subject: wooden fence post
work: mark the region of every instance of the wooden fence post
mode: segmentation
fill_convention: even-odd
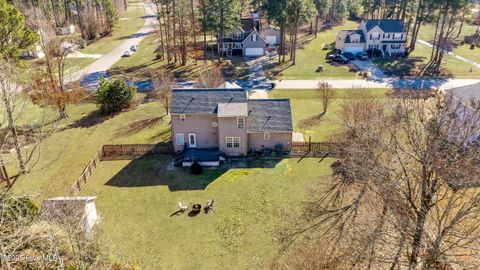
[[[308,153],[312,152],[311,151],[311,136],[309,136],[308,149]]]

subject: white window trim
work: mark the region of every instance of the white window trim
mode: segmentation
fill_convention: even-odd
[[[188,136],[188,146],[191,147],[196,148],[197,146],[197,137],[195,133],[189,133]],[[192,145],[190,139],[192,135],[193,135],[195,143],[196,144]]]
[[[185,120],[186,122],[186,115],[184,114],[180,114],[179,118],[180,116],[180,121],[184,122]]]
[[[269,132],[265,132],[264,135],[264,140],[270,140],[270,133]]]
[[[238,118],[237,119],[237,129],[244,129],[245,127],[245,118],[241,117],[240,117]],[[240,128],[240,122],[239,124],[240,119],[242,121],[241,125],[242,125]]]
[[[182,147],[185,143],[185,138],[183,133],[178,133],[175,135],[175,139],[176,145],[182,145]],[[182,143],[179,143],[179,138],[181,138]]]
[[[241,143],[240,142],[240,137],[225,137],[225,143],[227,148],[240,148]],[[238,145],[239,146],[235,147],[235,142],[236,138],[238,141]],[[231,146],[228,145],[231,144]]]

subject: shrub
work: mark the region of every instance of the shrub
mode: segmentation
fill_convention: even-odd
[[[367,49],[367,51],[366,52],[369,57],[381,57],[383,54],[381,50],[379,49]]]
[[[108,113],[117,112],[129,107],[136,92],[136,87],[128,85],[120,79],[115,79],[107,81],[103,78],[101,78],[99,87],[97,93],[97,99],[100,105],[100,109],[102,113]]]
[[[191,174],[196,175],[198,175],[202,174],[203,170],[202,164],[201,166],[198,162],[194,162],[191,167],[190,170],[191,168]]]

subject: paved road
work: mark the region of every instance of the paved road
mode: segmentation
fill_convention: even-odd
[[[82,87],[93,88],[97,83],[100,77],[106,77],[106,71],[119,60],[120,60],[124,52],[128,50],[133,45],[137,45],[149,34],[153,32],[157,29],[158,23],[155,10],[151,5],[145,3],[145,21],[144,26],[135,33],[131,35],[123,42],[108,53],[103,55],[90,65],[79,71],[73,74],[69,78],[70,81],[81,80]]]
[[[357,88],[382,88],[411,89],[432,88],[447,89],[479,83],[480,83],[480,79],[396,79],[374,80],[363,80],[357,79],[359,80],[285,80],[277,81],[276,89],[315,89],[320,81],[325,81],[332,85],[333,88],[342,89],[346,89],[354,87]]]

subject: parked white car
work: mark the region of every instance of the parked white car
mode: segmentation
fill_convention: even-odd
[[[132,52],[136,52],[138,48],[138,45],[132,45],[130,48],[130,49]]]
[[[129,56],[133,55],[133,51],[129,50],[128,50],[124,52],[122,56],[123,57],[131,57]]]

